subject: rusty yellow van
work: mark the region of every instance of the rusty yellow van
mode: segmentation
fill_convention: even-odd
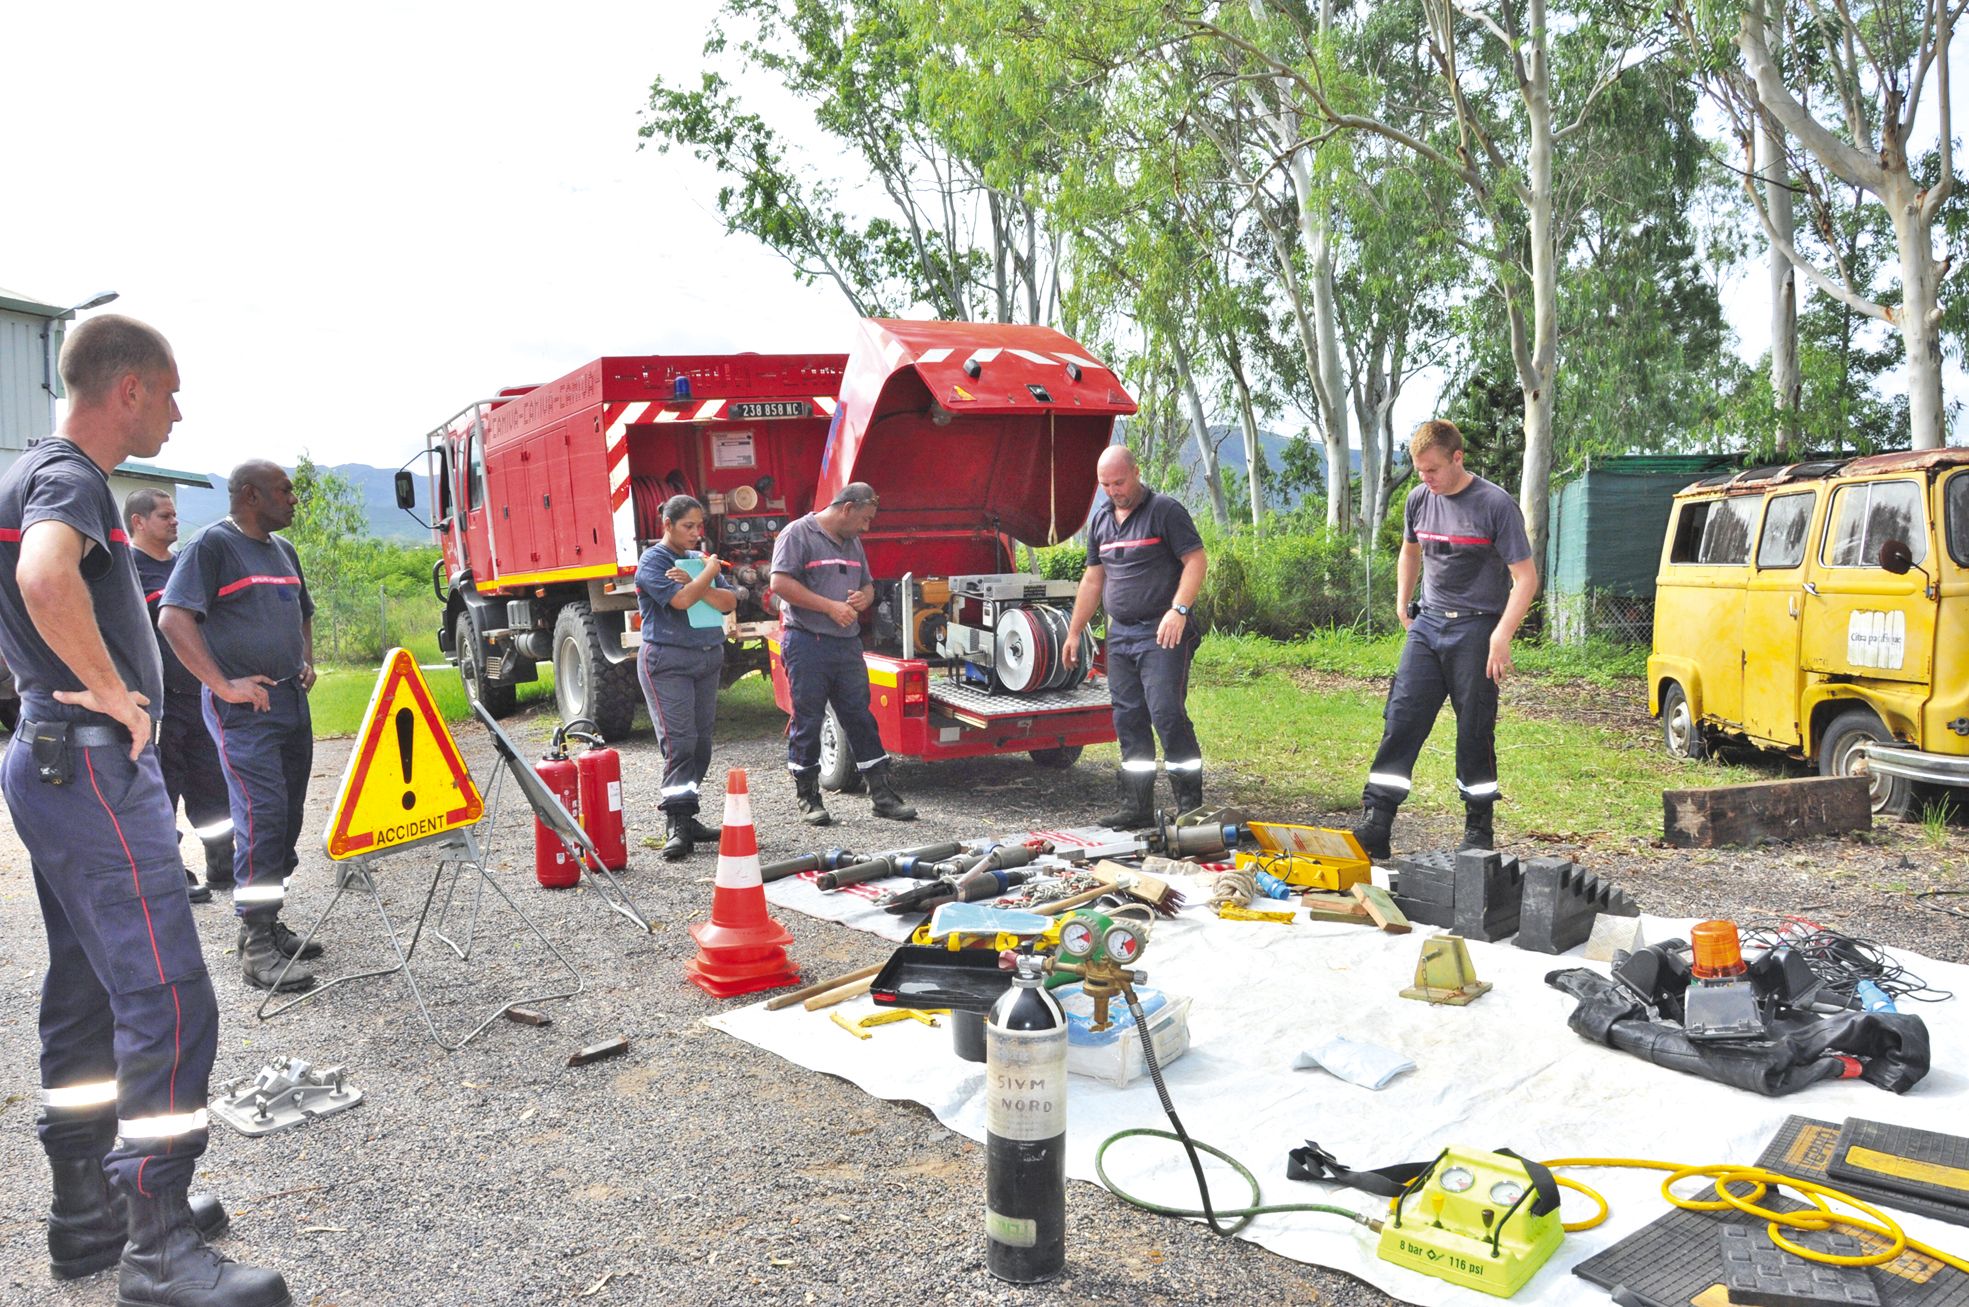
[[[1720,741],[1748,743],[1816,762],[1820,774],[1869,776],[1876,814],[1906,816],[1918,784],[1969,785],[1969,449],[1942,449],[1760,468],[1700,480],[1675,496],[1658,571],[1653,646],[1647,666],[1650,712],[1661,720],[1666,747],[1678,757],[1701,757]]]

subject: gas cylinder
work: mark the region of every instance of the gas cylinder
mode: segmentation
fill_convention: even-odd
[[[1065,1169],[1068,1034],[1061,1008],[1045,989],[1042,958],[1019,955],[1013,986],[994,1006],[986,1023],[987,1269],[993,1276],[1016,1284],[1052,1280],[1064,1271]]]
[[[586,748],[573,759],[579,778],[579,821],[595,846],[603,866],[613,872],[627,867],[628,857],[622,795],[620,756],[597,736],[585,736]]]
[[[569,851],[561,836],[535,815],[536,879],[545,888],[568,888],[578,884],[582,869],[575,854]],[[579,811],[579,776],[577,767],[565,751],[565,727],[555,732],[547,753],[535,765],[535,772],[571,815]]]

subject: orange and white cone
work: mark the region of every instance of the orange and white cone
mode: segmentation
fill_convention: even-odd
[[[724,998],[797,983],[800,975],[785,951],[792,935],[768,915],[744,769],[731,769],[729,773],[711,918],[692,927],[689,933],[699,946],[699,953],[686,967],[689,979],[714,996]]]

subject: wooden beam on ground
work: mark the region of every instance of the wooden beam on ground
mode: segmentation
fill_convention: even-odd
[[[1871,829],[1872,814],[1869,781],[1863,776],[1805,778],[1704,789],[1664,791],[1664,838],[1674,847],[1709,848]]]

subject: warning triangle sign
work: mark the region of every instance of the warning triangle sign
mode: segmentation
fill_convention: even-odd
[[[479,821],[485,806],[412,654],[395,647],[386,656],[347,765],[328,827],[326,849],[330,859],[341,860],[380,854],[396,846],[419,842]]]

